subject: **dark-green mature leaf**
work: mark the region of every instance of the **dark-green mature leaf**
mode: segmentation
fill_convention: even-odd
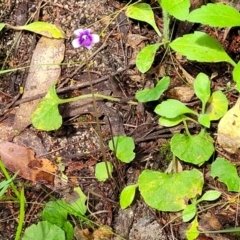
[[[233,66],[237,65],[235,63],[225,51],[224,49],[219,42],[207,34],[202,32],[195,31],[193,34],[187,34],[182,37],[179,37],[169,44],[172,49],[177,52],[184,56],[185,56],[190,60],[194,60],[200,62],[227,62],[233,65]]]
[[[235,27],[240,26],[240,14],[237,9],[234,8],[230,6],[220,3],[214,4],[210,3],[206,5],[203,5],[202,7],[192,11],[188,16],[187,19],[188,21],[196,23],[206,24],[212,27]]]
[[[135,96],[138,101],[141,102],[146,102],[158,100],[164,91],[167,90],[170,83],[170,78],[168,77],[163,77],[157,84],[154,88],[150,89],[146,89],[138,91]]]

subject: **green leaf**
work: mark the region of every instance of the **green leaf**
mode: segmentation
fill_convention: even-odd
[[[150,5],[145,3],[136,3],[138,4],[131,5],[127,8],[126,13],[127,17],[132,18],[136,20],[142,21],[146,22],[153,27],[157,34],[161,37],[162,35],[159,30],[155,22],[154,15],[154,14]]]
[[[177,19],[182,20],[182,21],[186,19],[187,15],[189,14],[190,2],[189,0],[170,0],[172,1],[166,0],[158,0],[158,1],[162,8]]]
[[[187,240],[196,240],[200,233],[199,232],[197,228],[198,228],[198,221],[196,216],[195,218],[188,228],[186,232],[186,236]]]
[[[239,192],[240,188],[240,179],[238,175],[236,167],[225,159],[223,158],[218,158],[212,163],[211,168],[211,175],[213,178],[218,177],[218,179],[219,181],[224,183],[227,185],[228,191]]]
[[[146,203],[151,207],[160,211],[167,211],[174,212],[179,211],[187,207],[187,199],[191,199],[196,197],[196,195],[201,194],[204,181],[203,180],[203,176],[201,172],[195,169],[191,170],[177,173],[168,174],[150,170],[145,170],[140,174],[138,179],[139,187],[140,192]]]
[[[202,101],[204,107],[204,109],[207,102],[210,97],[211,94],[210,81],[207,75],[203,73],[199,73],[196,78],[194,82],[194,91],[197,97]]]
[[[131,205],[132,202],[135,196],[136,189],[138,186],[138,184],[133,184],[135,185],[129,185],[125,187],[122,191],[120,195],[120,206],[123,210],[124,209]]]
[[[116,157],[121,161],[127,163],[131,162],[135,157],[135,153],[133,151],[135,147],[134,141],[133,138],[125,136],[115,136],[109,143],[109,147],[112,151],[116,151]],[[114,141],[114,146],[113,144]]]
[[[221,196],[221,192],[214,190],[210,190],[206,192],[201,198],[197,200],[197,204],[198,203],[202,201],[213,201],[217,199]]]
[[[182,134],[175,134],[172,138],[170,143],[173,154],[183,161],[198,165],[200,166],[201,165],[205,162],[209,160],[215,149],[213,144],[213,140],[210,136],[209,134],[202,130],[198,135],[190,136],[186,136]]]
[[[174,118],[170,118],[160,117],[159,120],[159,124],[166,127],[172,127],[177,125],[181,123],[182,121],[187,119],[187,117],[183,115],[180,115]]]
[[[220,119],[220,118],[224,116],[228,109],[228,100],[226,96],[223,92],[219,90],[220,91],[215,91],[211,96],[208,101],[206,110],[206,114],[208,114],[211,121]]]
[[[34,22],[27,25],[20,26],[14,27],[14,29],[21,30],[27,30],[50,38],[63,38],[65,37],[63,31],[54,25],[54,24],[43,22],[37,21],[39,22]]]
[[[212,27],[235,27],[240,26],[240,14],[237,9],[234,8],[230,6],[220,3],[214,4],[210,3],[206,5],[202,5],[202,7],[192,11],[188,16],[187,19],[188,21],[196,23],[206,24]]]
[[[168,118],[175,118],[181,115],[188,113],[192,114],[196,114],[197,113],[187,107],[181,102],[177,100],[173,99],[169,99],[165,101],[164,101],[156,107],[154,111],[159,115]]]
[[[96,164],[95,169],[95,177],[96,177],[98,181],[105,181],[110,177],[112,176],[113,168],[113,167],[112,163],[107,161],[108,162],[101,162]],[[106,166],[107,163],[107,168]],[[107,169],[108,167],[108,171]]]
[[[65,240],[65,234],[63,230],[57,226],[46,221],[41,221],[43,222],[39,222],[37,225],[33,224],[25,230],[22,240],[47,240],[45,239],[52,240]]]
[[[236,83],[236,87],[239,92],[240,92],[240,60],[234,68],[232,73],[233,77],[233,79]]]
[[[148,71],[151,67],[155,58],[156,53],[159,48],[162,44],[158,43],[154,44],[153,44],[145,46],[137,55],[136,60],[136,65],[138,69],[141,73],[144,73]]]
[[[201,125],[207,128],[211,127],[210,126],[210,119],[208,114],[199,114],[198,121]]]
[[[62,124],[62,118],[60,114],[59,115],[58,105],[62,102],[60,98],[59,98],[56,93],[55,86],[54,84],[49,90],[45,97],[40,103],[35,111],[32,113],[31,120],[34,127],[40,130],[48,131],[57,130]]]
[[[225,51],[223,47],[221,46],[219,42],[207,34],[202,32],[195,31],[193,34],[188,34],[183,36],[176,39],[171,43],[169,44],[172,49],[180,54],[185,56],[190,60],[194,60],[200,62],[227,62],[233,65],[233,66],[237,65],[235,63]]]
[[[8,187],[9,187],[12,182],[16,177],[18,173],[17,171],[12,178],[8,180],[4,180],[0,182],[0,191],[1,189],[0,193],[0,197],[2,197],[6,191]],[[0,160],[1,162],[1,158]]]
[[[197,208],[195,204],[191,204],[189,205],[183,210],[182,215],[183,221],[186,222],[190,221],[196,214],[197,210]]]
[[[72,224],[67,220],[68,213],[66,209],[62,207],[62,206],[58,203],[62,201],[60,200],[56,201],[51,201],[47,203],[46,204],[42,213],[42,217],[44,221],[47,221],[51,223],[56,225],[65,231],[67,240],[72,240],[74,235],[74,232]]]
[[[137,92],[135,96],[138,101],[141,102],[146,102],[158,100],[164,91],[167,90],[168,87],[170,83],[170,78],[168,77],[163,77],[157,84],[154,88],[150,89],[145,89]]]
[[[6,24],[4,23],[0,23],[0,31],[4,28]]]

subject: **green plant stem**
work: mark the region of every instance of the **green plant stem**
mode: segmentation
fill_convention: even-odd
[[[20,237],[22,230],[24,221],[25,213],[25,203],[24,188],[22,188],[20,194],[20,207],[19,220],[16,234],[15,236],[15,240],[19,240],[20,238]]]
[[[188,136],[191,137],[191,135],[188,128],[186,120],[183,120],[183,125],[184,123],[185,130]]]
[[[99,135],[99,139],[100,147],[102,153],[103,159],[103,161],[105,164],[108,176],[108,178],[111,178],[113,176],[110,173],[110,171],[107,162],[107,158],[103,141],[102,136],[100,124],[98,117],[97,111],[98,113],[96,100],[95,96],[97,95],[94,92],[92,80],[90,73],[88,62],[88,59],[86,51],[84,51],[86,63],[88,76],[88,79],[90,83],[91,95],[93,102],[94,111],[96,115],[96,124],[97,134]]]
[[[169,31],[170,17],[168,13],[168,12],[163,9],[162,8],[163,20],[163,34],[164,40],[163,38],[164,44],[165,49],[167,46],[168,41],[169,43]]]
[[[0,160],[0,168],[4,175],[7,180],[10,180],[11,178],[6,169],[1,159]],[[13,182],[11,182],[10,185],[14,192],[16,196],[19,200],[20,202],[20,194],[16,187],[15,186]]]
[[[139,103],[129,100],[131,101],[125,101],[121,99],[109,96],[108,96],[101,94],[95,93],[94,95],[95,99],[98,98],[106,99],[107,100],[117,102],[125,102],[132,105],[136,105]],[[63,99],[61,99],[60,103],[65,103],[72,102],[78,100],[87,98],[91,98],[92,96],[92,94],[84,94],[86,95],[81,95],[73,98]]]

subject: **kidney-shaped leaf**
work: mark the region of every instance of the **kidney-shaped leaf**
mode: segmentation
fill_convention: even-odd
[[[197,135],[191,136],[180,134],[175,134],[172,138],[170,143],[173,154],[183,161],[198,165],[202,165],[204,162],[209,160],[215,149],[213,144],[213,140],[208,133],[202,131]]]
[[[195,198],[197,194],[201,194],[203,185],[203,177],[201,172],[195,169],[181,172],[179,173],[167,174],[155,171],[149,170],[144,170],[140,175],[138,180],[140,192],[146,203],[151,207],[161,211],[167,211],[174,212],[179,211],[183,209],[187,206],[188,199]]]
[[[190,60],[195,60],[199,62],[228,62],[234,66],[235,66],[235,62],[231,59],[219,42],[207,34],[202,32],[195,31],[193,34],[187,34],[182,37],[180,37],[175,40],[171,43],[169,44],[172,49],[177,52],[184,56],[185,56]]]
[[[45,239],[52,240],[65,240],[65,234],[63,230],[59,227],[46,221],[41,221],[43,222],[39,222],[37,225],[33,224],[25,230],[22,240],[34,240],[32,239],[39,240],[47,240]]]

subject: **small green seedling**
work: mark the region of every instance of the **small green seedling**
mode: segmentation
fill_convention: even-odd
[[[87,198],[79,187],[74,189],[74,195],[73,193],[74,198],[71,199],[69,203],[63,200],[51,201],[46,204],[44,208],[42,213],[42,217],[43,221],[39,222],[37,225],[33,224],[25,230],[22,240],[28,240],[36,238],[37,235],[39,240],[46,240],[44,239],[55,240],[61,239],[72,240],[74,237],[74,230],[72,225],[68,219],[69,214],[73,215],[85,221],[86,219],[85,214],[87,210],[86,201]]]
[[[12,178],[8,180],[4,180],[0,182],[0,198],[2,197],[7,190],[8,188],[16,177],[17,175],[17,174],[16,172]]]
[[[194,90],[197,97],[201,100],[202,104],[202,109],[201,113],[194,111],[179,101],[174,99],[169,99],[163,102],[156,106],[155,111],[157,114],[161,116],[159,120],[160,125],[170,127],[177,125],[183,121],[187,135],[183,134],[176,134],[172,137],[171,142],[171,149],[174,155],[183,161],[191,163],[198,165],[202,165],[205,161],[209,160],[210,157],[214,151],[213,140],[211,136],[207,133],[205,128],[209,128],[211,120],[217,120],[223,116],[227,112],[228,106],[228,102],[226,96],[220,91],[216,91],[211,96],[210,81],[206,74],[200,73],[196,78],[194,82]],[[194,136],[189,133],[186,121],[187,120],[200,123],[203,127],[199,134]]]

